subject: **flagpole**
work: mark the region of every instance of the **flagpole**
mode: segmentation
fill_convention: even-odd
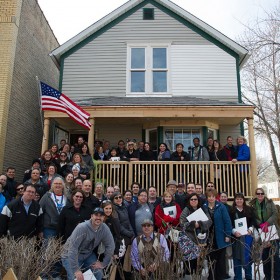
[[[43,147],[43,143],[47,140],[46,137],[46,136],[44,132],[44,125],[43,114],[41,102],[42,93],[41,88],[40,81],[37,75],[36,78],[36,79],[38,91],[38,97],[39,103],[40,113],[41,125],[43,133],[43,141],[42,145]]]

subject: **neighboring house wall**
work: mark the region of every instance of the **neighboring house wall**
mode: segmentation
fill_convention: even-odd
[[[59,71],[58,70],[48,55],[49,51],[55,48],[59,45],[49,25],[36,0],[23,0],[20,16],[17,40],[14,41],[15,56],[13,72],[9,74],[12,82],[11,90],[6,94],[10,95],[10,100],[7,127],[5,144],[4,167],[13,166],[17,169],[17,179],[22,179],[24,170],[30,167],[33,158],[40,156],[40,152],[42,141],[42,119],[40,114],[38,86],[36,80],[36,76],[54,87],[58,86]]]
[[[12,83],[12,76],[14,64],[15,54],[15,46],[18,34],[18,27],[22,2],[21,0],[7,0],[1,1],[0,10],[0,141],[1,145],[0,154],[0,173],[3,168],[3,162],[5,151],[3,147],[6,140],[6,135],[8,119],[9,108],[10,102],[10,95]]]
[[[88,40],[86,44],[65,58],[63,68],[62,90],[70,97],[74,99],[80,99],[93,97],[126,96],[127,58],[127,49],[129,44],[146,43],[163,43],[170,44],[170,70],[172,76],[171,83],[171,95],[190,95],[200,97],[208,97],[226,100],[238,101],[238,96],[236,70],[236,59],[179,21],[153,5],[149,4],[144,7],[154,8],[155,20],[143,20],[142,7],[135,11],[127,17],[122,19],[119,23],[113,25],[92,40]]]

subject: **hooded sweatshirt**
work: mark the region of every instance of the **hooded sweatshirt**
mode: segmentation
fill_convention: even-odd
[[[97,230],[94,229],[90,220],[79,224],[68,239],[64,246],[64,251],[61,258],[68,259],[70,267],[72,270],[73,274],[79,270],[79,265],[78,260],[84,260],[88,258],[92,254],[94,249],[97,248],[101,243],[105,246],[104,258],[102,263],[104,267],[108,265],[114,252],[115,247],[115,243],[113,237],[109,228],[106,224],[102,223]]]

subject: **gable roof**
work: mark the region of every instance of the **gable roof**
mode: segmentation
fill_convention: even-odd
[[[144,2],[152,2],[145,0],[130,0],[98,21],[87,28],[51,52],[50,55],[55,64],[59,67],[60,63],[61,56],[86,39],[90,36],[116,19],[129,11],[138,5]],[[241,66],[245,63],[249,56],[247,49],[246,49],[234,41],[217,30],[206,23],[172,2],[168,0],[151,0],[157,3],[168,9],[192,24],[221,43],[226,46],[233,51],[238,54],[239,58],[239,65]]]

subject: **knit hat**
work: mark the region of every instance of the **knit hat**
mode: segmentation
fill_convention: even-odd
[[[34,163],[38,163],[41,164],[40,160],[37,158],[35,159],[33,159],[32,164],[33,166]]]
[[[72,170],[76,170],[80,171],[80,165],[77,163],[73,165]]]

